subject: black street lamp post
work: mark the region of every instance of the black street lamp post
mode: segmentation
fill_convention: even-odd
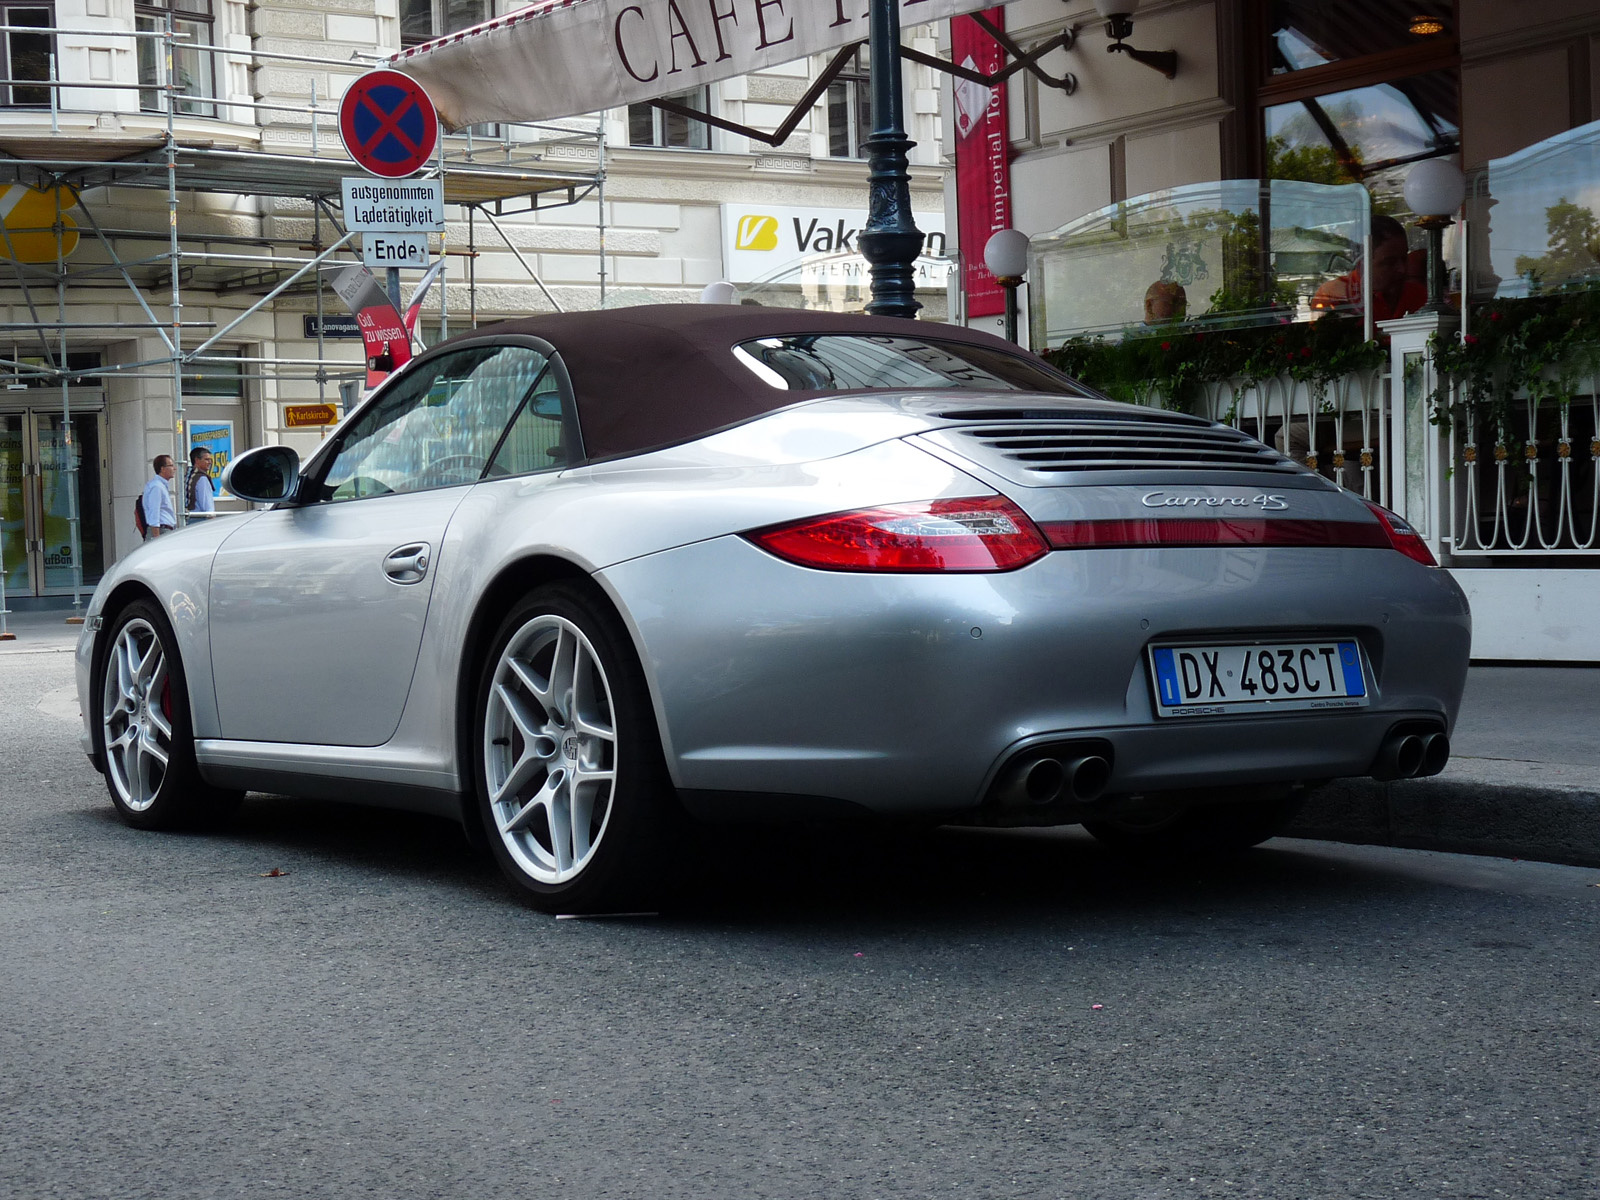
[[[921,305],[914,297],[915,263],[923,247],[923,233],[916,228],[911,209],[907,152],[914,144],[905,133],[901,85],[900,22],[898,0],[870,0],[869,49],[873,129],[864,146],[868,153],[869,179],[869,210],[867,222],[857,240],[862,253],[871,266],[871,298],[865,309],[872,315],[914,318]]]

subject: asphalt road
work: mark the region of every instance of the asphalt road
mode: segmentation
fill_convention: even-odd
[[[0,658],[0,1197],[100,1197],[686,1197],[1596,1197],[1600,871],[1282,840],[1223,867],[1131,871],[1076,833],[809,834],[709,838],[690,897],[675,911],[635,919],[557,920],[527,910],[447,824],[357,808],[252,797],[235,828],[212,835],[141,835],[121,826],[75,743],[69,655],[41,651]]]

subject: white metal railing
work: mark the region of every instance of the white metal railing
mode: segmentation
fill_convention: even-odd
[[[1443,447],[1448,473],[1449,526],[1453,555],[1600,556],[1600,399],[1593,376],[1573,400],[1561,402],[1518,395],[1509,412],[1492,413],[1470,405],[1464,417],[1452,423]]]
[[[1345,487],[1379,503],[1389,504],[1391,488],[1384,464],[1389,461],[1388,447],[1392,436],[1386,374],[1376,370],[1338,377],[1321,389],[1308,382],[1283,375],[1258,381],[1230,380],[1206,384],[1195,414],[1238,428]],[[1162,397],[1153,394],[1148,402],[1159,405]]]
[[[1426,339],[1439,325],[1428,319],[1407,319],[1406,328],[1393,328],[1391,367],[1335,378],[1322,389],[1284,375],[1259,381],[1226,381],[1205,385],[1195,414],[1239,428],[1354,492],[1397,511],[1419,531],[1443,559],[1483,567],[1557,557],[1600,566],[1600,373],[1579,380],[1572,399],[1564,401],[1518,392],[1510,406],[1471,406],[1453,421],[1439,421],[1426,402],[1436,380]],[[1159,406],[1164,398],[1153,393],[1145,402]]]

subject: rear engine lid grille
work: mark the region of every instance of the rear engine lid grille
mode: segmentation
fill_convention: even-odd
[[[1237,429],[1190,419],[1109,419],[1076,417],[1059,419],[992,422],[922,435],[927,438],[1006,477],[1027,483],[1064,482],[1063,476],[1089,472],[1187,471],[1295,475],[1305,470],[1287,457]]]

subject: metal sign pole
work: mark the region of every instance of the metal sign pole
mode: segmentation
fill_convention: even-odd
[[[179,204],[178,199],[176,141],[174,121],[177,89],[173,84],[175,22],[170,10],[166,16],[165,36],[163,40],[165,72],[163,83],[167,122],[166,135],[166,161],[168,181],[168,201],[172,331],[170,339],[174,414],[174,460],[188,464],[184,411],[183,378],[181,262],[182,258],[178,227]],[[187,524],[183,492],[176,470],[173,481],[168,486],[172,493],[176,524],[179,529]]]
[[[69,623],[81,623],[83,579],[79,464],[81,457],[73,435],[69,378],[67,374],[66,287],[62,185],[58,176],[53,191],[55,202],[55,223],[58,319],[61,323],[58,346],[58,368],[60,372],[63,430],[57,449],[65,457],[57,463],[58,475],[64,474],[66,483],[68,546],[73,593],[73,615],[67,619]]]

